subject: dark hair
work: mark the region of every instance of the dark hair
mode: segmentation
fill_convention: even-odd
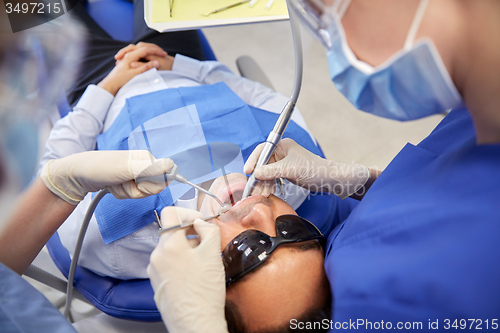
[[[259,332],[263,333],[285,333],[316,332],[327,332],[330,325],[321,325],[326,320],[330,321],[331,317],[331,308],[332,300],[330,292],[328,290],[328,297],[323,307],[309,309],[305,314],[296,319],[296,323],[317,323],[316,327],[309,329],[292,328],[291,320],[280,327],[266,329]],[[241,315],[236,304],[232,301],[226,300],[225,309],[225,315],[228,327],[228,331],[231,333],[249,333],[244,323]]]

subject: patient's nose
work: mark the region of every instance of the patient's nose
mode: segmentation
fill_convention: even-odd
[[[274,237],[276,236],[275,223],[275,218],[274,213],[271,207],[264,205],[255,205],[249,214],[242,219],[241,224],[244,228],[249,229],[256,229],[261,231],[269,235]]]

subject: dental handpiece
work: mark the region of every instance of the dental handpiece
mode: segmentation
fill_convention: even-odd
[[[269,135],[255,167],[254,170],[259,167],[266,164],[270,159],[286,128],[292,115],[295,106],[295,102],[289,101],[285,106],[278,119],[273,129]],[[251,193],[258,181],[252,173],[244,189],[242,199],[247,198]]]
[[[294,45],[295,65],[295,74],[291,97],[283,109],[273,129],[268,137],[254,169],[266,164],[270,159],[286,128],[290,120],[297,101],[301,86],[302,80],[303,65],[302,50],[299,23],[295,13],[293,11],[289,11],[290,21]],[[245,187],[242,198],[244,199],[250,196],[258,181],[252,173]],[[291,8],[290,4],[287,8]]]

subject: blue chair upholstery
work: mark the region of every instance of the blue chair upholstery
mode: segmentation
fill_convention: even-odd
[[[133,40],[133,3],[123,0],[100,0],[98,1],[89,2],[85,5],[89,14],[99,26],[109,34],[113,39],[126,42]],[[197,30],[206,60],[216,60],[215,55],[208,42],[205,36],[201,30]]]
[[[133,20],[134,16],[133,7],[133,3],[123,0],[98,0],[100,1],[87,2],[86,7],[87,11],[94,21],[115,40],[127,42],[131,41],[133,38]]]
[[[149,322],[161,321],[161,317],[154,302],[153,295],[153,290],[148,279],[128,280],[122,280],[100,276],[85,268],[78,266],[75,273],[74,287],[79,291],[95,306],[100,310],[107,314],[118,318]],[[64,276],[68,277],[71,260],[68,250],[63,246],[57,233],[56,232],[46,245],[51,256],[55,264]]]
[[[205,55],[205,59],[208,60],[215,61],[216,59],[216,57],[207,39],[202,31],[203,30],[197,30],[200,40],[204,55]]]

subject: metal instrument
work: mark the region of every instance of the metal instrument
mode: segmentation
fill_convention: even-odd
[[[163,233],[175,230],[192,226],[194,223],[194,221],[191,221],[187,223],[184,223],[174,226],[163,229],[160,230],[160,233]],[[219,214],[213,216],[201,218],[202,220],[206,221],[219,217],[221,214],[222,216],[221,210],[219,210]]]
[[[231,8],[247,3],[248,3],[252,0],[244,0],[239,2],[238,2],[215,10],[206,14],[204,14],[202,15],[208,16],[212,14],[214,14]]]
[[[189,181],[183,176],[178,173],[178,168],[176,164],[166,173],[160,176],[143,176],[139,175],[135,180],[136,184],[138,184],[144,181],[148,181],[154,183],[159,184],[163,182],[167,184],[174,180],[189,185],[210,196],[214,198],[222,208],[225,205],[213,194],[207,190]],[[144,170],[141,174],[148,174],[148,168],[155,168],[157,164],[158,164],[163,162],[160,160],[155,162],[150,166]]]
[[[218,217],[228,211],[232,206],[229,204],[224,204],[219,198],[209,191],[189,181],[183,176],[178,173],[178,166],[174,164],[174,166],[166,173],[162,175],[158,176],[144,176],[144,174],[148,174],[148,168],[157,168],[158,163],[163,163],[160,159],[151,165],[142,172],[135,180],[136,184],[146,181],[158,184],[165,183],[167,184],[174,180],[189,185],[210,196],[214,198],[220,206],[218,213],[219,214],[201,219],[206,221]],[[156,210],[154,210],[155,216],[155,221],[158,225],[162,232],[173,230],[190,226],[192,223],[187,224],[183,224],[165,229],[163,229],[160,218]]]
[[[290,120],[297,101],[300,90],[302,79],[302,71],[303,67],[302,50],[299,26],[298,20],[293,12],[289,11],[290,20],[294,44],[295,60],[295,73],[294,84],[291,97],[283,109],[273,129],[269,135],[255,167],[254,170],[258,167],[264,165],[268,162],[281,138]],[[244,199],[250,196],[251,193],[258,181],[252,173],[245,187],[242,198]]]

